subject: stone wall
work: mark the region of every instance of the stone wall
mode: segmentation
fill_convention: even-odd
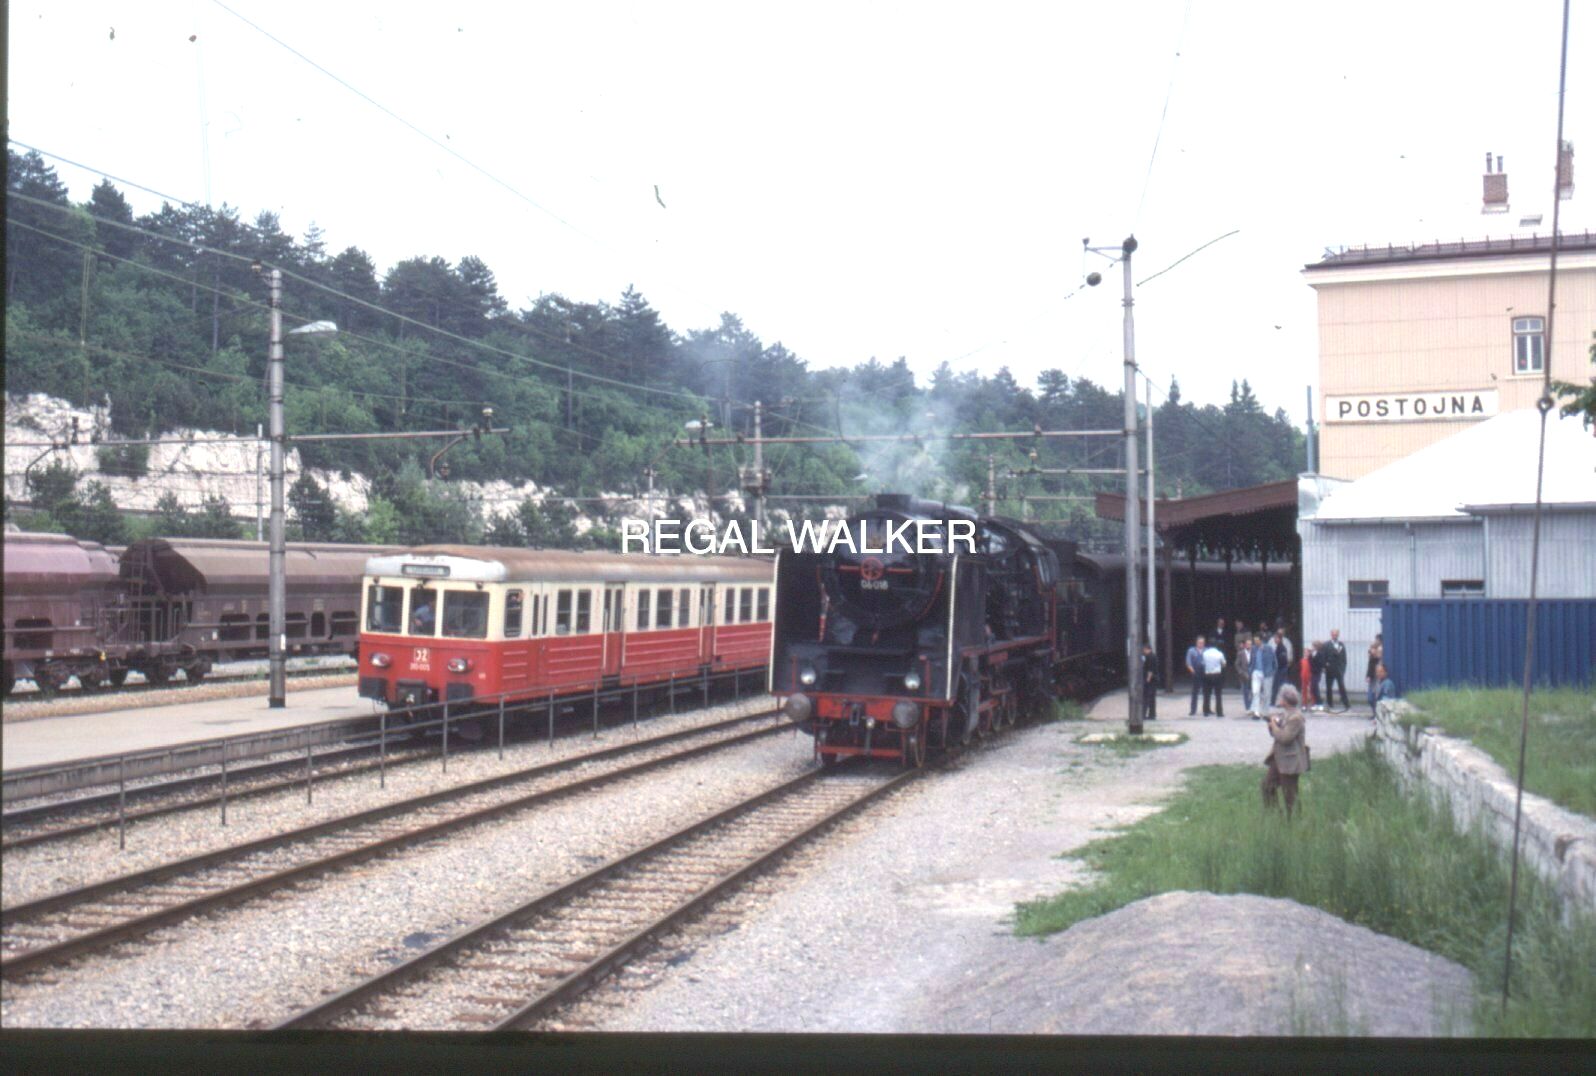
[[[1375,739],[1382,753],[1408,781],[1421,780],[1445,797],[1459,826],[1470,828],[1479,820],[1485,833],[1509,856],[1512,848],[1516,787],[1512,776],[1486,753],[1463,740],[1444,735],[1440,729],[1402,725],[1400,717],[1419,713],[1404,701],[1380,704]],[[1562,901],[1565,916],[1577,909],[1596,915],[1596,821],[1558,806],[1547,798],[1525,791],[1520,837],[1521,864],[1553,884]]]

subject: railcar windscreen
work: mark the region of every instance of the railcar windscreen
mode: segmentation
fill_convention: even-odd
[[[489,595],[484,592],[447,591],[443,597],[443,634],[448,637],[463,638],[485,638],[487,634]]]
[[[402,587],[374,586],[369,589],[366,627],[368,631],[389,633],[396,633],[402,631],[402,620],[404,593]]]

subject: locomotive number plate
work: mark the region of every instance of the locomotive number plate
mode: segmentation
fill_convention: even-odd
[[[418,647],[413,649],[411,663],[412,670],[420,671],[430,671],[430,649],[425,647]]]

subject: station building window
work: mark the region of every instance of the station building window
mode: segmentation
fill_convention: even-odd
[[[1389,580],[1351,580],[1348,584],[1348,606],[1352,609],[1378,609],[1389,596]]]
[[[1512,320],[1513,342],[1513,374],[1540,374],[1544,367],[1544,319],[1540,317],[1519,317]]]

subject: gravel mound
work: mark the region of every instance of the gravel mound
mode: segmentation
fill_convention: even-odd
[[[1447,959],[1293,901],[1255,896],[1176,892],[1145,899],[1032,944],[1012,947],[1001,964],[956,977],[964,986],[924,999],[926,1023],[938,1018],[952,1027],[981,1026],[997,1033],[1027,1034],[1357,1035],[1422,1037],[1467,1034],[1473,995],[1470,972]]]

